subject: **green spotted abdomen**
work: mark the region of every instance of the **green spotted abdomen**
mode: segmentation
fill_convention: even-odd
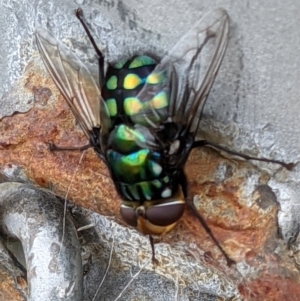
[[[166,74],[153,72],[157,63],[151,58],[147,56],[137,56],[127,61],[121,62],[109,67],[106,77],[106,82],[102,89],[102,95],[107,106],[111,121],[111,127],[110,132],[105,142],[106,146],[105,154],[108,166],[117,189],[120,195],[126,200],[140,201],[153,200],[170,197],[176,188],[168,174],[165,173],[164,169],[163,154],[159,151],[149,148],[149,141],[154,141],[155,137],[147,127],[147,121],[145,115],[153,122],[161,122],[167,118],[168,94],[166,91],[161,91],[145,101],[140,99],[138,94],[145,85],[162,85],[166,79]],[[150,108],[156,112],[152,115],[147,113]]]
[[[165,72],[159,72],[155,71],[156,61],[148,56],[137,56],[127,61],[122,61],[108,68],[106,76],[106,81],[102,88],[102,96],[106,104],[111,121],[111,131],[114,126],[122,123],[127,124],[132,124],[139,123],[144,125],[148,123],[145,117],[145,113],[152,122],[163,122],[168,116],[168,110],[169,100],[168,89],[164,89],[163,87],[166,82],[167,76]],[[156,87],[160,85],[162,89],[148,97],[141,99],[139,93],[145,85]]]

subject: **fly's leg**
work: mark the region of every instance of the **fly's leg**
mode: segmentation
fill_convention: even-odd
[[[229,258],[227,254],[223,249],[207,224],[204,219],[197,210],[192,200],[189,198],[188,193],[188,185],[186,177],[183,171],[181,174],[181,185],[184,196],[187,204],[191,209],[196,217],[212,240],[225,258],[228,266],[235,264],[235,261]]]
[[[57,146],[54,144],[50,142],[48,144],[50,152],[51,151],[70,151],[77,150],[82,151],[87,149],[93,146],[90,145],[92,144],[88,144],[80,147],[61,147]]]
[[[90,32],[90,31],[83,18],[83,12],[81,8],[78,8],[75,13],[76,15],[76,16],[82,25],[93,47],[98,57],[99,75],[99,79],[100,83],[103,83],[104,81],[104,57],[102,53],[96,44],[94,39]]]
[[[266,162],[271,163],[278,164],[282,166],[288,170],[292,170],[294,168],[295,164],[293,163],[286,163],[281,161],[268,159],[266,158],[261,158],[253,157],[234,151],[231,150],[221,146],[205,140],[194,141],[192,148],[201,147],[206,146],[221,150],[226,152],[229,154],[233,155],[238,156],[247,160],[252,160]]]
[[[155,251],[154,240],[152,236],[150,234],[149,238],[152,252],[152,263],[153,265],[157,265],[159,263],[157,259],[155,257]]]
[[[96,153],[100,158],[103,162],[106,162],[105,156],[100,148],[94,145],[90,144],[85,145],[80,147],[63,147],[57,146],[54,144],[50,142],[48,144],[50,153],[51,152],[60,151],[83,151],[89,148],[93,147],[93,148]]]

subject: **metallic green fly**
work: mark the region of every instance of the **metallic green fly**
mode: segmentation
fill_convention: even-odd
[[[140,55],[106,66],[103,54],[98,48],[83,18],[82,10],[78,9],[75,14],[83,26],[98,56],[99,70],[99,80],[96,80],[89,70],[76,55],[53,37],[51,33],[43,29],[38,29],[36,35],[38,47],[45,64],[52,78],[63,95],[89,141],[89,145],[81,148],[93,147],[98,156],[106,163],[116,188],[123,201],[120,210],[124,220],[143,234],[150,236],[154,260],[154,251],[152,235],[160,235],[169,231],[174,227],[182,215],[188,198],[187,181],[183,169],[191,150],[195,147],[207,145],[223,148],[202,140],[195,141],[203,108],[224,56],[228,41],[229,23],[227,12],[221,9],[210,12],[182,37],[166,56],[159,61],[149,56]],[[231,262],[193,206],[192,202],[188,202],[229,263]],[[266,159],[257,159],[264,161],[278,163],[286,167],[285,163]],[[255,159],[230,151],[247,159]]]

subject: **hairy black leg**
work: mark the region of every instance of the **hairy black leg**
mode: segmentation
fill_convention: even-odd
[[[88,144],[81,147],[61,147],[57,146],[54,144],[50,142],[48,143],[49,147],[49,150],[52,151],[70,151],[77,150],[82,151],[87,149],[93,146],[90,145],[92,144]]]
[[[155,257],[155,249],[153,237],[150,235],[149,238],[152,251],[152,263],[154,264],[158,264],[158,261]]]
[[[99,75],[99,80],[103,85],[104,79],[104,57],[102,53],[99,49],[95,42],[95,41],[90,32],[90,31],[83,18],[83,12],[81,8],[78,8],[75,13],[76,15],[76,16],[82,25],[93,47],[98,57]]]
[[[294,168],[295,164],[293,163],[286,163],[281,161],[268,159],[266,158],[261,158],[253,157],[234,151],[231,150],[221,146],[205,140],[194,141],[192,148],[201,147],[206,146],[218,149],[226,152],[229,154],[241,157],[247,160],[251,160],[260,161],[271,163],[278,164],[284,167],[288,170],[292,170]]]
[[[189,198],[188,193],[188,185],[186,177],[183,171],[181,174],[181,185],[184,196],[187,204],[191,209],[203,227],[212,240],[216,245],[222,254],[225,258],[227,262],[227,265],[230,266],[235,263],[235,261],[229,258],[229,257],[223,249],[207,224],[203,218],[197,210],[192,200]]]

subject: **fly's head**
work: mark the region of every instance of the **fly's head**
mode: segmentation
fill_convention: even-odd
[[[122,217],[127,224],[133,227],[137,228],[138,231],[145,235],[160,235],[168,232],[173,229],[183,214],[185,207],[185,201],[181,191],[173,196],[167,199],[163,199],[156,201],[151,200],[140,203],[135,202],[131,201],[124,201],[121,206],[120,211]]]

